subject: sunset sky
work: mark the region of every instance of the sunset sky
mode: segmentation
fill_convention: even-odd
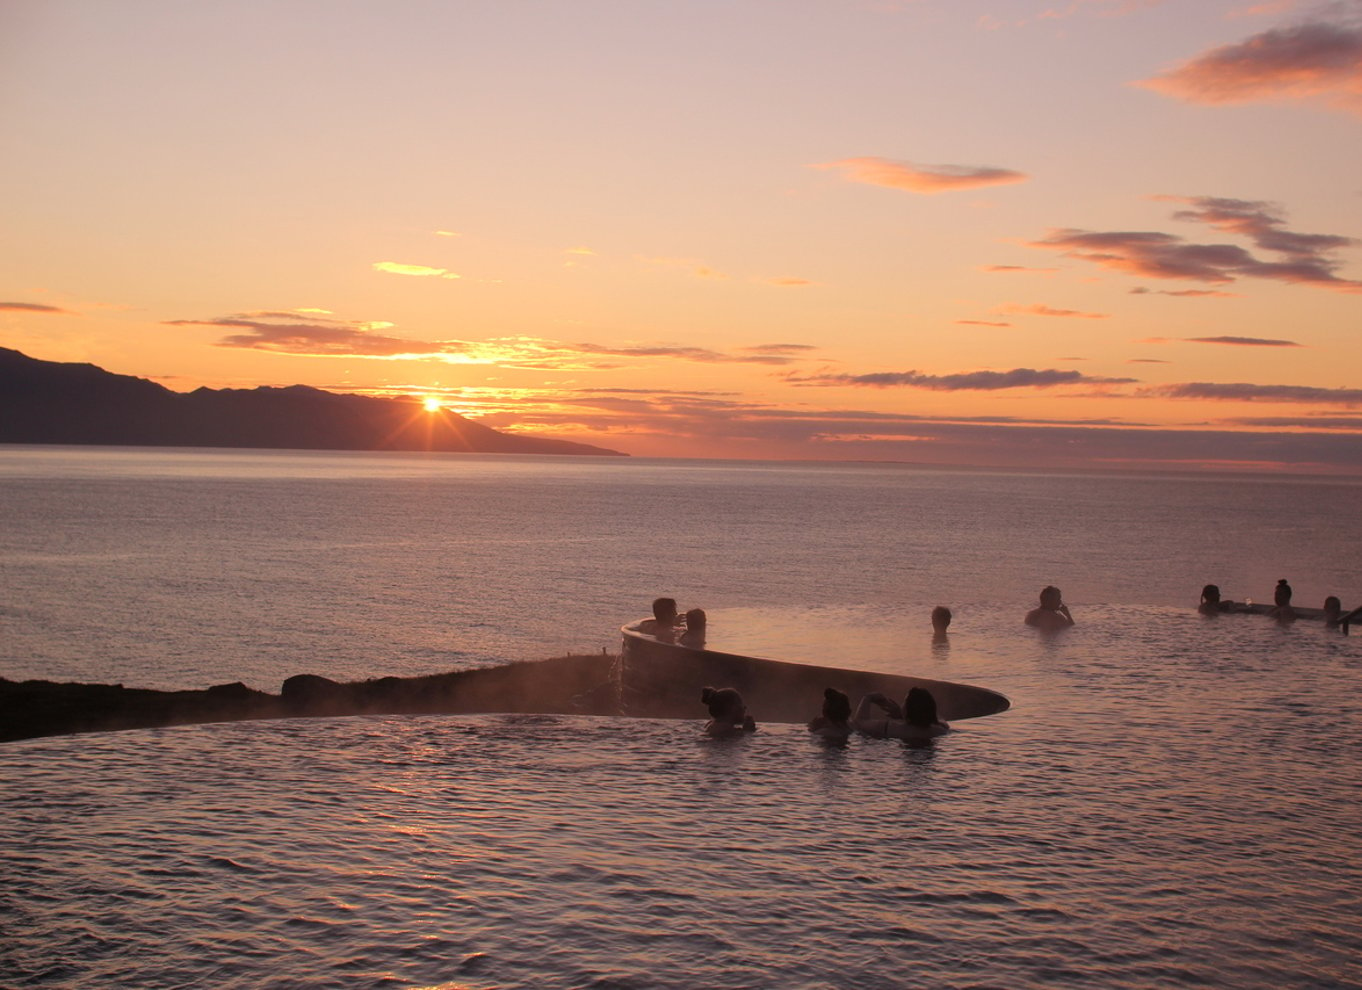
[[[4,0],[0,5],[0,203],[0,344],[46,360],[87,362],[180,389],[300,384],[374,394],[432,396],[492,427],[583,440],[641,456],[878,459],[944,464],[1252,469],[1362,473],[1362,4],[1195,0],[233,0]]]

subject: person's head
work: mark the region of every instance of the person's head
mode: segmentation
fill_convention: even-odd
[[[1277,606],[1285,606],[1290,604],[1292,596],[1292,590],[1286,579],[1279,579],[1274,592],[1274,601]]]
[[[830,687],[825,689],[822,710],[823,716],[834,722],[846,722],[850,717],[852,709],[848,695],[836,689]]]
[[[1041,590],[1039,597],[1039,601],[1042,608],[1051,609],[1057,609],[1062,603],[1062,597],[1060,589],[1054,586],[1047,586]]]
[[[909,690],[904,703],[904,719],[911,725],[922,727],[927,727],[936,723],[938,719],[937,705],[934,696],[926,688],[914,687]]]
[[[705,630],[707,618],[703,609],[698,608],[694,608],[685,612],[685,619],[687,628],[691,633],[702,632]]]
[[[931,617],[933,629],[938,633],[945,633],[953,618],[951,610],[944,606],[938,605],[932,610]]]
[[[742,697],[734,688],[717,689],[706,685],[702,690],[700,699],[707,707],[711,718],[722,721],[729,720],[736,722],[742,718],[746,710]]]
[[[1206,584],[1201,593],[1201,602],[1207,604],[1219,604],[1221,597],[1221,592],[1217,585],[1213,584]]]
[[[1341,614],[1342,609],[1340,599],[1336,596],[1327,596],[1324,602],[1323,610],[1326,616],[1333,617]]]
[[[677,616],[677,604],[674,598],[662,597],[654,600],[652,608],[654,618],[660,623],[669,625],[674,623]]]

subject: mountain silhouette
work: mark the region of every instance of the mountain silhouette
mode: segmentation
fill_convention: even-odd
[[[503,433],[446,410],[428,412],[416,401],[335,393],[301,385],[247,389],[200,389],[180,394],[145,379],[110,373],[93,365],[42,361],[8,348],[0,348],[0,443],[473,452],[628,456],[616,451],[569,441]]]

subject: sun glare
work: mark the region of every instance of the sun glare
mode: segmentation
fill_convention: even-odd
[[[435,412],[441,409],[442,403],[440,399],[435,397],[428,397],[423,400],[422,405],[427,412]]]

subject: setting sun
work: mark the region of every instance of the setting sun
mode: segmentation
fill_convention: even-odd
[[[442,405],[441,400],[435,397],[427,397],[422,401],[423,408],[428,412],[435,412],[441,409]]]

